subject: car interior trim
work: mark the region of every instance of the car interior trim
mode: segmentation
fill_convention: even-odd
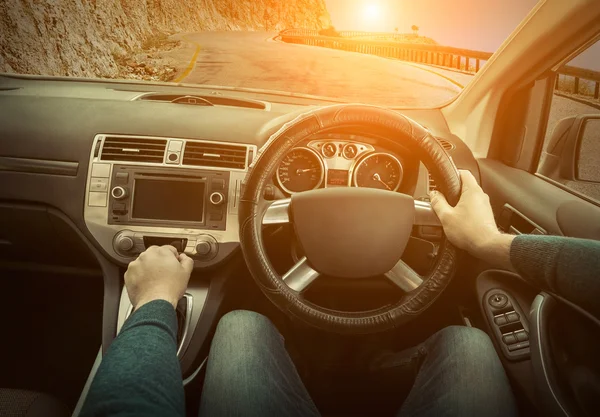
[[[102,361],[102,349],[100,348],[97,354],[89,374],[87,378],[84,386],[79,397],[71,417],[78,417],[80,414],[84,404],[86,400],[92,383],[95,377],[100,365]]]
[[[552,308],[547,306],[548,302],[548,294],[540,293],[534,300],[531,309],[530,315],[534,324],[534,337],[532,343],[537,353],[533,356],[534,370],[541,370],[545,382],[544,386],[538,387],[541,389],[545,388],[550,393],[555,405],[553,410],[560,410],[565,417],[569,417],[570,415],[558,397],[553,388],[554,384],[551,380],[546,362],[546,354],[543,346],[544,336],[542,332],[546,325],[543,321],[543,317],[548,308]]]
[[[183,378],[183,383],[184,387],[186,386],[194,380],[203,369],[204,369],[208,359],[208,356],[204,358],[204,359],[198,367],[191,375],[184,379]]]
[[[78,171],[79,166],[79,162],[49,160],[13,157],[0,156],[0,171],[8,171],[28,173],[70,176],[76,176]]]

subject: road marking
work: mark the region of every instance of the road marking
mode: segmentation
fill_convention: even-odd
[[[465,87],[465,86],[449,77],[446,76],[436,71],[427,68],[423,68],[423,66],[422,65],[414,64],[408,61],[401,61],[403,62],[407,65],[420,69],[424,71],[429,72],[443,78],[462,89],[466,88]]]
[[[191,40],[185,36],[182,38],[187,42],[191,43],[196,46],[195,52],[194,53],[189,64],[183,73],[173,81],[176,83],[178,83],[184,80],[191,73],[195,66],[201,47],[197,42]]]

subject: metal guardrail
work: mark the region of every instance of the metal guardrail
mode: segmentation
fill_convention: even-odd
[[[406,35],[393,33],[350,31],[341,31],[339,37],[320,36],[318,30],[304,29],[290,29],[281,32],[280,37],[283,42],[308,45],[394,58],[406,61],[432,65],[469,72],[474,74],[478,72],[493,53],[429,44],[407,43],[398,41],[380,40],[375,39],[406,39]],[[559,75],[573,77],[573,87],[566,90],[560,89],[575,94],[581,94],[581,80],[586,80],[594,83],[593,94],[594,99],[598,99],[600,94],[600,72],[569,66],[565,66],[559,70]],[[559,89],[559,77],[557,77],[555,88]]]

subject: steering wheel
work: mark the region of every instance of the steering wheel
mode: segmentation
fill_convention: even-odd
[[[373,106],[346,104],[325,107],[307,112],[281,127],[266,143],[249,171],[239,209],[241,247],[249,270],[263,292],[275,305],[290,316],[327,331],[360,334],[377,332],[402,325],[428,308],[447,286],[455,272],[457,251],[443,235],[434,268],[427,276],[420,276],[401,259],[414,225],[441,226],[429,203],[414,200],[412,196],[383,190],[364,188],[325,188],[295,194],[289,199],[270,201],[264,199],[264,192],[284,156],[301,141],[315,134],[339,128],[359,128],[403,144],[424,163],[451,205],[456,205],[460,196],[461,184],[458,171],[451,158],[433,136],[423,127],[397,112]],[[404,291],[398,301],[375,310],[360,312],[343,312],[320,307],[303,297],[304,290],[320,276],[334,276],[351,281],[383,275]],[[268,225],[291,223],[305,256],[282,276],[278,274],[267,257],[263,240],[263,226]]]

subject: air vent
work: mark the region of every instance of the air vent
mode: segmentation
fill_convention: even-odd
[[[436,138],[436,139],[441,146],[447,151],[454,149],[454,144],[446,140],[438,138]]]
[[[104,142],[101,155],[101,160],[112,161],[127,161],[153,163],[163,163],[167,141],[160,139],[151,139],[127,137],[107,137]]]
[[[194,142],[188,141],[185,148],[183,160],[183,165],[188,165],[225,168],[242,169],[246,169],[247,151],[247,147],[240,145],[233,145],[219,144],[208,142]]]
[[[431,174],[432,173],[428,173],[428,186],[429,192],[433,191],[437,191],[438,189],[437,185]]]

